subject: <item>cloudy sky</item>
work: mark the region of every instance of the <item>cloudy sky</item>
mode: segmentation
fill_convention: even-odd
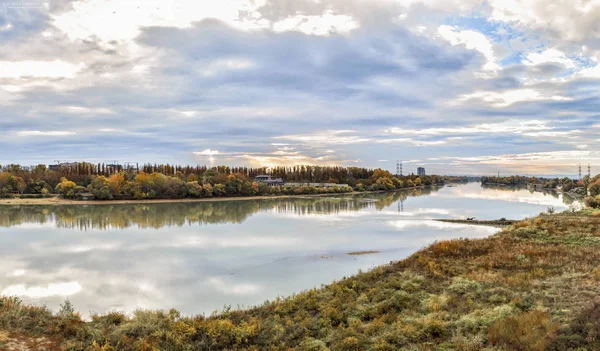
[[[398,158],[410,172],[422,164],[432,173],[461,174],[517,173],[524,174],[576,174],[578,163],[600,165],[599,141],[600,123],[600,0],[549,1],[533,0],[145,0],[26,1],[0,0],[0,163],[36,164],[70,160],[248,165],[337,164],[394,169]]]

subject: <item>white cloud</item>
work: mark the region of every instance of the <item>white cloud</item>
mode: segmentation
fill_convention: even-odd
[[[67,131],[20,131],[16,133],[18,134],[16,135],[24,137],[35,136],[69,136],[77,134],[75,132]]]
[[[2,290],[2,295],[7,296],[15,296],[33,298],[42,298],[54,296],[60,296],[65,297],[74,295],[78,293],[82,290],[82,286],[76,282],[70,282],[66,283],[52,283],[45,286],[38,286],[28,287],[23,284],[13,285],[9,286]]]
[[[81,106],[67,106],[59,109],[62,112],[80,114],[110,114],[114,112],[108,108],[102,107],[97,108],[93,108]]]
[[[194,152],[195,155],[202,156],[213,156],[218,155],[221,153],[217,150],[209,149],[205,149],[205,150],[198,152]]]
[[[370,141],[369,138],[353,135],[356,131],[352,130],[337,130],[332,131],[322,132],[312,134],[296,135],[286,135],[272,138],[277,139],[293,141],[318,145],[338,145],[351,144],[364,143]]]
[[[431,146],[442,145],[446,144],[446,142],[442,140],[438,140],[436,141],[416,141],[413,143],[417,146]]]
[[[333,33],[338,33],[347,32],[358,28],[359,24],[351,17],[346,15],[339,15],[335,14],[330,9],[319,16],[314,16],[299,15],[291,16],[283,20],[273,23],[273,31],[280,32],[293,30],[312,35],[327,35]]]
[[[428,140],[418,140],[410,138],[394,138],[392,139],[383,139],[375,140],[376,143],[384,144],[395,143],[403,143],[410,144],[416,146],[434,146],[446,144],[446,141],[442,140],[426,141]],[[389,130],[396,130],[393,128]],[[409,133],[410,135],[410,130]]]
[[[461,95],[457,101],[460,102],[465,102],[474,99],[483,101],[489,104],[493,107],[499,108],[506,107],[518,102],[524,102],[548,100],[561,101],[568,101],[573,99],[559,95],[544,95],[540,92],[534,89],[528,88],[520,88],[522,89],[517,89],[500,92],[492,91],[477,91],[473,93]]]
[[[113,40],[122,41],[134,39],[143,27],[158,26],[185,28],[205,19],[216,19],[240,30],[257,30],[272,29],[277,32],[288,31],[299,31],[307,34],[320,35],[327,35],[333,32],[346,32],[359,27],[358,23],[350,16],[337,14],[330,10],[326,10],[320,15],[310,15],[296,14],[275,22],[265,19],[257,10],[266,4],[266,0],[234,0],[220,1],[176,0],[90,0],[75,2],[71,11],[52,16],[54,26],[65,33],[72,39],[84,39],[95,36],[105,42]]]
[[[219,19],[230,25],[240,28],[248,28],[254,26],[251,19],[241,19],[238,11],[247,11],[251,14],[265,1],[239,0],[217,1],[177,0],[90,0],[75,2],[72,10],[53,16],[53,23],[55,27],[64,32],[72,39],[84,39],[94,36],[106,42],[113,40],[131,40],[140,33],[140,29],[145,26],[168,26],[182,28],[189,27],[194,22],[209,18]]]
[[[525,27],[542,28],[552,33],[559,37],[569,40],[585,40],[595,28],[600,8],[600,1],[594,0],[577,0],[569,1],[551,2],[540,0],[530,0],[526,1],[516,0],[488,0],[487,2],[492,9],[490,19],[496,21],[500,21],[508,23],[515,23]]]
[[[523,61],[524,64],[531,65],[535,65],[549,63],[556,63],[561,64],[568,68],[575,68],[575,62],[569,58],[561,51],[553,48],[538,52],[529,53]]]
[[[496,58],[493,47],[487,37],[481,33],[471,30],[461,30],[456,27],[445,25],[443,25],[437,28],[440,36],[454,46],[460,45],[464,45],[467,49],[479,51],[485,57],[487,61],[483,68],[485,71],[496,71],[500,69],[500,67],[496,62]]]
[[[74,64],[58,60],[52,61],[0,61],[0,78],[9,78],[18,79],[26,77],[62,78],[72,78],[85,67],[85,63]]]
[[[576,134],[579,134],[583,132],[580,130],[572,130],[570,131],[551,131],[531,132],[523,133],[522,135],[526,136],[535,137],[572,137],[570,138],[576,137]]]
[[[214,76],[222,72],[241,70],[249,69],[255,66],[255,62],[251,60],[240,58],[233,58],[229,59],[224,59],[215,61],[208,64],[203,67],[200,73],[205,76]]]
[[[536,131],[553,129],[552,127],[548,126],[546,121],[538,120],[528,120],[526,121],[511,120],[501,123],[490,123],[459,127],[441,127],[422,129],[417,129],[391,128],[384,131],[386,133],[408,135],[423,135],[427,136],[436,135],[459,134],[501,133],[515,133],[520,134],[529,131]],[[412,141],[412,139],[405,139],[397,139],[395,140]]]
[[[590,151],[577,150],[566,150],[564,151],[538,152],[515,154],[507,154],[494,156],[450,157],[444,157],[438,158],[444,160],[452,160],[460,162],[469,163],[498,164],[506,164],[504,165],[519,163],[526,165],[533,165],[534,162],[565,161],[572,164],[574,160],[590,159],[591,153]]]
[[[11,276],[16,277],[20,277],[25,275],[26,274],[26,270],[22,269],[17,269],[12,272]]]

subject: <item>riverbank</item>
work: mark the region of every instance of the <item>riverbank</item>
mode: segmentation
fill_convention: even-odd
[[[435,221],[448,223],[465,224],[473,225],[496,226],[507,226],[515,224],[517,220],[500,219],[496,220],[487,220],[465,219],[434,219]]]
[[[190,198],[178,199],[155,199],[133,200],[78,200],[64,199],[57,196],[44,198],[20,198],[0,199],[0,205],[85,205],[100,205],[123,204],[148,204],[171,203],[185,203],[208,202],[237,201],[250,200],[273,199],[306,198],[323,197],[342,196],[366,194],[388,193],[405,191],[426,188],[423,186],[409,188],[397,189],[386,191],[369,191],[359,192],[355,191],[346,193],[307,194],[299,195],[255,196],[231,197]]]
[[[589,211],[544,215],[515,223],[498,234],[482,239],[461,239],[437,242],[401,261],[391,263],[317,289],[309,290],[287,298],[281,298],[252,309],[237,311],[228,309],[212,316],[183,317],[176,311],[137,311],[130,316],[115,312],[93,317],[91,321],[83,321],[67,304],[59,314],[51,314],[43,307],[24,306],[13,299],[0,298],[0,329],[12,335],[53,338],[68,350],[138,350],[142,349],[181,350],[193,349],[226,350],[400,350],[600,350],[600,216]]]

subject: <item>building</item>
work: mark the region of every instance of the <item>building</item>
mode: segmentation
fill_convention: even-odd
[[[61,162],[63,163],[58,163],[54,165],[49,165],[48,168],[51,171],[55,171],[59,169],[60,168],[66,169],[71,168],[75,168],[79,165],[78,164],[77,162]]]
[[[254,181],[265,183],[269,185],[281,185],[285,184],[284,180],[280,178],[273,178],[272,176],[268,175],[259,175],[254,178]]]
[[[424,176],[426,175],[426,171],[424,167],[418,167],[417,171],[417,175],[420,176]]]

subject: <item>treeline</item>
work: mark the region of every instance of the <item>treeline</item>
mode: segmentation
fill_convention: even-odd
[[[253,178],[259,175],[268,174],[276,178],[281,178],[288,182],[333,183],[347,184],[354,186],[357,180],[370,178],[374,175],[375,169],[357,167],[323,166],[302,165],[287,167],[240,167],[218,166],[214,167],[202,166],[184,166],[165,164],[123,165],[81,162],[77,163],[61,164],[53,166],[40,165],[26,167],[15,164],[0,166],[0,171],[22,178],[27,185],[30,178],[44,180],[53,187],[59,183],[61,178],[65,177],[78,183],[92,176],[103,176],[108,177],[114,174],[120,173],[135,174],[143,172],[148,174],[159,173],[169,176],[176,176],[181,179],[185,179],[191,175],[200,175],[210,172],[226,175],[233,174],[240,174],[248,178]]]
[[[561,187],[563,191],[570,191],[573,189],[586,186],[586,180],[580,182],[567,177],[562,178],[543,178],[519,176],[510,176],[506,177],[482,177],[481,180],[482,184],[497,184],[513,186],[526,185],[535,185],[536,187],[548,189],[554,189]]]
[[[387,171],[378,169],[308,166],[261,168],[230,167],[222,166],[210,168],[202,167],[185,167],[165,165],[146,165],[140,170],[133,168],[115,170],[102,164],[82,163],[67,167],[58,167],[52,170],[43,165],[27,168],[16,165],[5,166],[0,173],[0,196],[10,196],[14,194],[30,194],[36,196],[55,194],[71,199],[83,197],[101,200],[128,199],[166,199],[203,198],[233,196],[280,195],[344,193],[355,191],[372,191],[402,189],[425,185],[444,184],[444,178],[435,175],[418,177],[413,175],[396,177]],[[287,181],[316,183],[323,182],[341,184],[338,186],[323,187],[309,186],[271,186],[253,180],[253,175],[270,174],[275,177],[280,177]]]
[[[481,177],[481,184],[498,184],[515,186],[518,185],[525,185],[538,182],[538,178],[534,177],[519,176],[513,175],[512,176],[502,177],[493,176],[491,177],[485,176]]]

